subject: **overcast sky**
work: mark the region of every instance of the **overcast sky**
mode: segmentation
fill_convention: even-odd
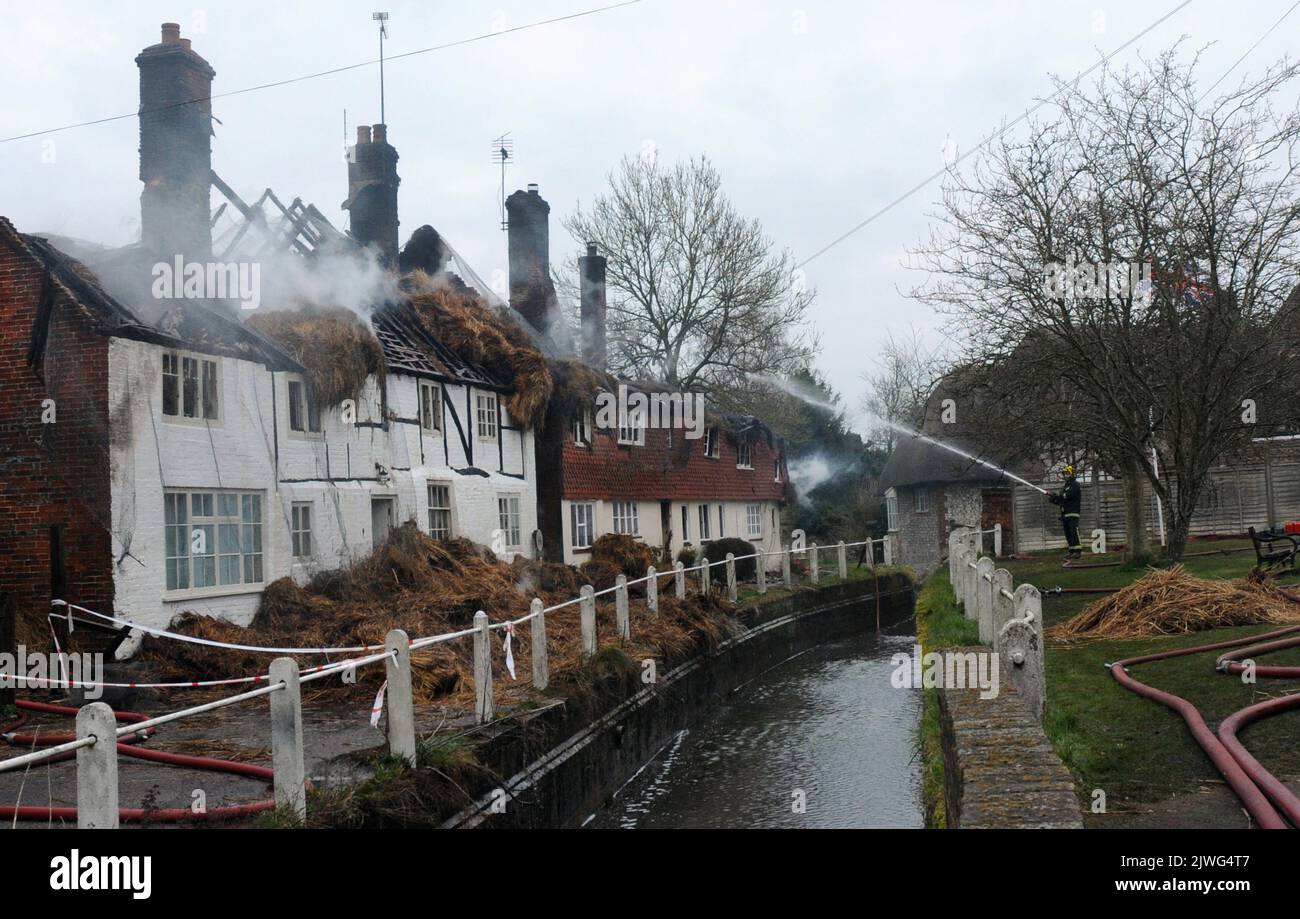
[[[505,269],[505,239],[499,228],[499,176],[490,157],[491,140],[509,130],[517,146],[508,191],[536,181],[552,206],[552,261],[559,263],[578,248],[558,220],[600,191],[620,157],[650,148],[668,160],[707,153],[741,213],[761,220],[776,243],[803,260],[943,166],[945,144],[964,152],[1050,89],[1049,73],[1072,77],[1176,7],[1179,0],[983,0],[864,2],[860,0],[644,0],[633,6],[390,62],[386,72],[389,137],[400,153],[402,240],[424,222],[436,226],[485,279]],[[0,138],[134,111],[138,101],[136,52],[159,40],[159,23],[173,20],[218,73],[213,92],[223,93],[377,58],[372,10],[391,12],[389,55],[415,50],[598,7],[613,0],[282,2],[0,2]],[[346,225],[343,124],[379,122],[378,67],[373,66],[215,101],[214,168],[248,200],[271,186],[283,200],[314,202],[339,227]],[[806,266],[819,295],[812,314],[824,345],[817,364],[853,406],[886,333],[917,325],[938,342],[943,322],[902,294],[919,280],[901,263],[925,232],[939,193],[936,182]],[[51,232],[114,245],[138,238],[137,120],[127,119],[0,145],[0,212],[25,232]],[[1196,0],[1115,60],[1154,54],[1186,35],[1189,49],[1209,44],[1204,71],[1210,83],[1235,63],[1292,4],[1292,0]],[[1293,48],[1299,12],[1255,49],[1231,79],[1257,72]]]

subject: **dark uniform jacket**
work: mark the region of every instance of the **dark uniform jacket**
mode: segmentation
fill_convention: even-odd
[[[1081,515],[1081,488],[1076,477],[1066,480],[1064,491],[1059,495],[1053,495],[1051,501],[1061,507],[1061,517]]]

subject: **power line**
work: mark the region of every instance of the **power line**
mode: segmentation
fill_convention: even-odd
[[[951,163],[923,180],[800,263],[798,267],[802,268],[851,237],[947,173],[949,169],[965,160],[1008,132],[1035,112],[1055,99],[1063,90],[1058,91],[1041,100],[969,151],[955,158]],[[1184,0],[1132,38],[1117,48],[1090,67],[1078,74],[1072,85],[1077,85],[1087,76],[1103,66],[1112,58],[1125,50],[1191,4],[1192,0]]]
[[[0,144],[138,117],[142,115],[201,102],[206,102],[284,86],[376,65],[379,60],[371,60],[300,76],[191,99],[149,109],[96,119],[4,138],[0,138]],[[618,3],[517,26],[387,57],[388,62],[462,46],[540,27],[591,16],[638,4],[643,0],[624,0]]]
[[[1267,39],[1300,5],[1300,0],[1296,1],[1282,16],[1279,20],[1273,24],[1255,44],[1249,49],[1213,84],[1207,90],[1198,100],[1198,105],[1205,100],[1214,89],[1219,85]]]

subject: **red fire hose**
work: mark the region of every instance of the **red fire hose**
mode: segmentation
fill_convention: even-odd
[[[1219,672],[1241,674],[1245,669],[1238,658],[1300,646],[1300,626],[1294,626],[1264,635],[1176,650],[1134,658],[1110,665],[1110,672],[1119,683],[1139,695],[1154,700],[1176,712],[1183,718],[1195,739],[1259,825],[1267,829],[1285,829],[1289,823],[1300,829],[1300,800],[1247,751],[1237,738],[1238,730],[1259,719],[1300,707],[1300,693],[1251,706],[1234,713],[1221,724],[1217,736],[1209,729],[1199,711],[1188,700],[1141,683],[1128,673],[1128,668],[1147,663],[1219,650],[1242,649],[1222,656],[1218,660]],[[1300,676],[1300,668],[1280,667],[1255,667],[1256,676]],[[1284,592],[1291,599],[1300,602],[1300,597]]]
[[[273,769],[226,760],[150,750],[133,746],[149,737],[147,729],[139,735],[129,735],[117,743],[117,752],[121,755],[153,762],[269,780],[273,780]],[[196,812],[189,808],[168,808],[158,809],[120,808],[119,819],[124,822],[195,822],[210,819],[224,819],[247,816],[275,809],[275,800],[267,799],[239,805],[222,806]],[[39,820],[77,820],[76,807],[26,805],[22,806],[0,806],[0,819]],[[23,711],[16,720],[0,729],[0,736],[12,745],[25,747],[55,745],[76,740],[73,734],[21,735],[10,733],[28,721],[28,715]],[[19,701],[16,705],[22,710],[74,716],[79,712],[77,708],[30,701]],[[114,712],[118,722],[129,724],[147,721],[149,716],[135,712]],[[74,757],[75,751],[48,761],[55,762]]]

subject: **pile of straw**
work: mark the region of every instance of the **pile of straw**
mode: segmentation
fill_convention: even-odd
[[[512,565],[495,560],[488,551],[467,541],[436,542],[409,523],[394,532],[386,544],[350,568],[320,575],[304,588],[285,578],[268,585],[256,618],[247,628],[202,616],[184,615],[172,624],[173,631],[231,643],[292,647],[332,647],[382,644],[390,629],[401,628],[414,638],[467,629],[478,609],[487,611],[493,624],[526,615],[535,596],[552,606],[577,597],[581,584],[577,571],[562,565],[521,560]],[[658,617],[649,613],[639,599],[632,602],[632,639],[621,648],[633,661],[654,658],[662,668],[736,633],[735,609],[718,597],[679,600],[662,590]],[[166,639],[149,638],[140,655],[161,680],[184,680],[266,673],[269,655],[194,646]],[[413,682],[417,702],[472,706],[472,639],[464,638],[413,654]],[[580,617],[577,605],[546,616],[551,681],[582,671]],[[517,628],[512,647],[519,681],[511,681],[505,667],[504,632],[492,632],[493,664],[497,698],[506,703],[525,697],[531,684],[530,627]],[[615,643],[613,596],[598,604],[598,632],[602,645]],[[375,665],[356,672],[356,682],[375,690],[384,680],[384,667]],[[328,679],[315,685],[327,693],[355,697],[355,686]],[[306,667],[326,662],[322,656],[302,656],[299,663]]]
[[[1179,565],[1167,570],[1155,570],[1114,594],[1093,604],[1069,620],[1047,630],[1047,637],[1060,641],[1095,639],[1119,640],[1194,633],[1219,628],[1271,623],[1283,624],[1300,622],[1300,603],[1270,583],[1246,580],[1231,581],[1196,578]]]
[[[261,312],[248,319],[248,323],[272,339],[308,371],[309,382],[321,408],[332,408],[347,399],[356,399],[366,379],[372,375],[383,381],[385,365],[382,349],[372,330],[348,310],[323,308],[310,310]]]
[[[546,359],[516,323],[493,310],[468,288],[456,289],[446,282],[417,271],[403,278],[403,288],[422,324],[433,337],[460,355],[512,383],[513,391],[505,400],[506,407],[514,418],[530,428],[541,428],[554,383]]]

